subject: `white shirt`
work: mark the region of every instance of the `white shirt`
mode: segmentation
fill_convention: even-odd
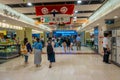
[[[103,39],[103,47],[106,48],[108,47],[105,45],[108,45],[108,39],[109,38],[105,37]]]

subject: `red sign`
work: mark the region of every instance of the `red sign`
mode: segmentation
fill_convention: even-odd
[[[68,5],[70,4],[67,4],[63,5],[56,5],[42,6],[36,6],[35,8],[36,14],[37,16],[42,15],[46,15],[52,13],[56,13],[65,14],[69,14],[69,15],[73,14],[74,6],[73,4]]]

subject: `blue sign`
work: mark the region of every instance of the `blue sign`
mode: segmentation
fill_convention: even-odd
[[[33,37],[40,38],[40,34],[32,34]]]
[[[77,32],[74,30],[55,30],[57,31],[53,31],[54,36],[58,37],[62,36],[66,36],[77,35]]]

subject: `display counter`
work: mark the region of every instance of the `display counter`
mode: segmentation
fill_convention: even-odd
[[[18,44],[9,45],[5,44],[0,44],[0,58],[9,59],[9,58],[13,58],[20,55],[20,45]]]

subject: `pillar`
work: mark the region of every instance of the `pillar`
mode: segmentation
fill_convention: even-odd
[[[25,37],[29,39],[28,40],[32,45],[32,29],[30,28],[25,28]]]
[[[47,36],[45,30],[43,34],[44,34],[44,40],[46,44],[47,41]]]
[[[24,30],[16,30],[16,39],[19,40],[20,45],[23,41],[24,39]]]
[[[99,26],[99,37],[98,41],[99,47],[99,53],[102,55],[104,55],[103,48],[103,44],[104,32],[105,31],[107,30],[107,26]]]
[[[45,32],[41,33],[40,34],[40,38],[42,38],[43,37],[44,39],[44,33]]]

